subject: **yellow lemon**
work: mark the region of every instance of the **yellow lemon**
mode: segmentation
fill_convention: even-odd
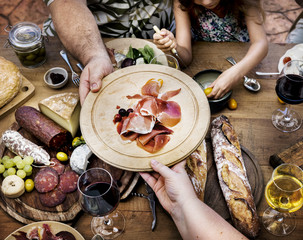
[[[56,155],[56,158],[60,161],[67,161],[68,159],[68,157],[66,153],[62,152],[58,152]]]
[[[206,88],[205,87],[204,92],[207,96],[208,95],[212,92],[212,88],[210,87]]]
[[[31,192],[34,188],[34,181],[31,179],[27,179],[24,184],[25,184],[25,189],[27,192]]]
[[[228,103],[228,105],[229,109],[233,110],[237,109],[238,104],[237,103],[235,99],[231,98]]]

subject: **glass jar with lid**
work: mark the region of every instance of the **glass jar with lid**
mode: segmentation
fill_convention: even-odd
[[[35,24],[30,22],[21,22],[11,27],[9,33],[9,37],[8,42],[15,52],[21,63],[24,67],[31,68],[35,68],[43,64],[46,60],[46,54],[44,42],[44,39],[41,33],[41,29]]]

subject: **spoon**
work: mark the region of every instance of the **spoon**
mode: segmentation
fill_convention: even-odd
[[[248,90],[256,92],[260,90],[261,86],[259,82],[255,79],[251,78],[249,78],[246,76],[244,76],[244,83],[243,83],[244,85]],[[236,62],[233,57],[228,57],[225,59],[233,65],[237,64],[236,63]]]

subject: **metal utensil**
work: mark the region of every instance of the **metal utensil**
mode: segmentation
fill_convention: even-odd
[[[246,76],[244,76],[244,83],[243,83],[246,88],[251,91],[254,91],[255,92],[260,90],[261,86],[259,82],[255,79],[251,78],[249,78]],[[233,65],[236,65],[236,62],[233,57],[228,57],[225,59]]]
[[[74,71],[70,63],[66,53],[63,49],[62,51],[61,49],[60,54],[65,61],[69,67],[72,73],[72,80],[74,84],[78,87],[79,87],[80,82],[80,78],[78,74],[75,72]]]
[[[82,64],[78,62],[77,64],[76,64],[78,68],[79,68],[82,72],[84,68]]]
[[[256,74],[261,76],[265,76],[278,75],[281,73],[277,72],[258,72],[257,70]]]
[[[155,199],[155,194],[152,188],[145,182],[146,188],[146,190],[148,194],[148,196],[150,207],[152,211],[153,219],[152,224],[152,228],[151,226],[152,232],[155,228],[156,224],[156,216]]]

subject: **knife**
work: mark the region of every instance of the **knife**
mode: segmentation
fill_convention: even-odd
[[[148,198],[150,207],[152,212],[153,218],[151,230],[154,231],[156,224],[156,215],[155,198],[155,194],[152,188],[145,182],[146,188],[146,190],[148,194]]]

